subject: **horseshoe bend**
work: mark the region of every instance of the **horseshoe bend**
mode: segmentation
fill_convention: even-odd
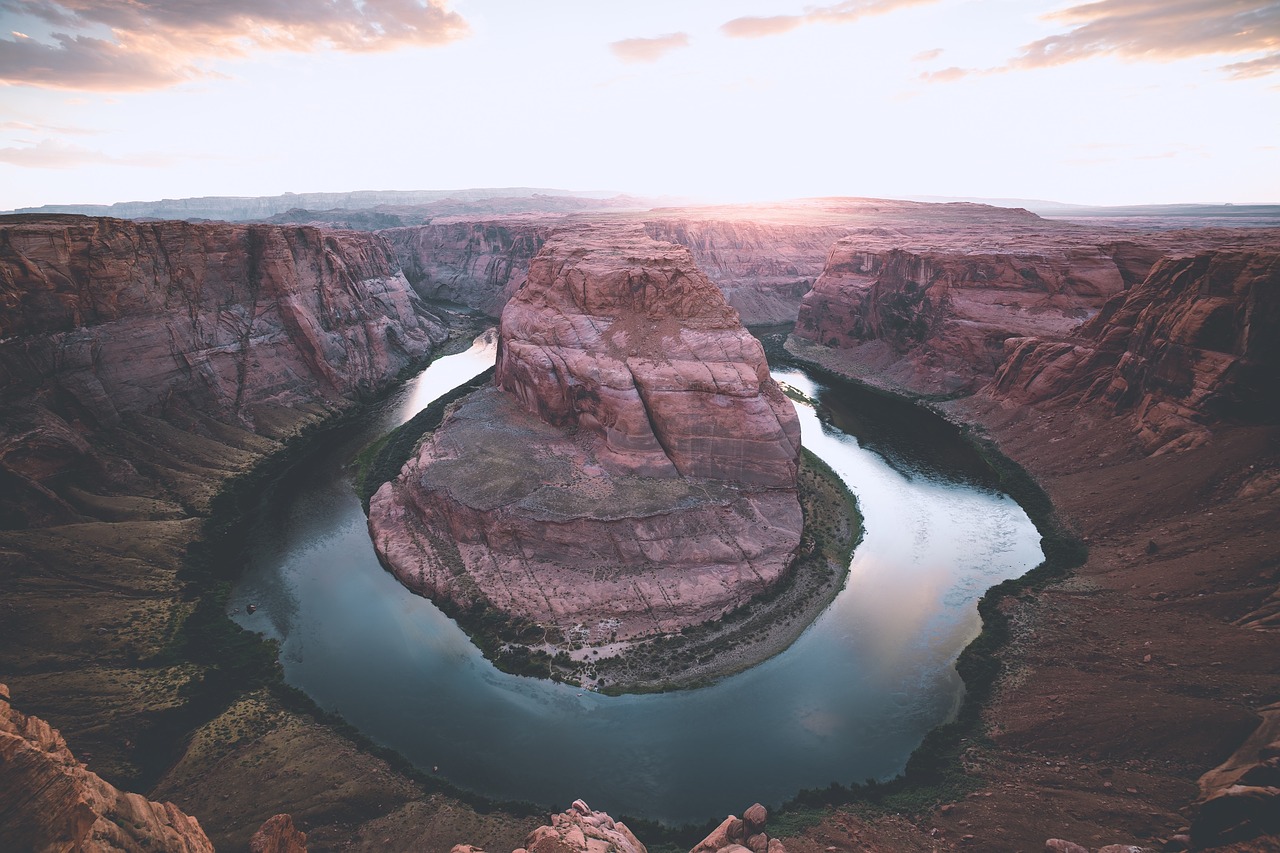
[[[312,223],[137,222],[80,214],[0,216],[0,580],[0,839],[23,849],[332,849],[643,850],[640,841],[702,851],[1099,849],[1271,849],[1276,828],[1278,463],[1276,399],[1280,229],[1169,219],[1174,228],[1058,221],[989,205],[827,199],[770,207],[479,215],[382,231],[329,227],[330,209],[290,214]],[[827,424],[885,444],[895,428],[857,423],[868,410],[904,404],[935,429],[962,429],[1040,526],[1065,572],[1001,586],[983,602],[982,658],[961,658],[971,700],[896,780],[852,778],[697,830],[671,831],[557,801],[546,811],[484,802],[445,783],[457,767],[411,766],[333,719],[329,697],[302,697],[281,673],[294,600],[238,599],[249,527],[267,541],[291,537],[273,510],[330,461],[340,488],[300,507],[303,518],[327,500],[352,503],[363,547],[375,546],[399,579],[459,615],[502,616],[497,646],[525,645],[530,658],[577,644],[560,675],[582,687],[516,678],[510,705],[543,688],[607,716],[625,704],[707,695],[601,696],[584,688],[666,676],[586,661],[592,650],[672,646],[706,621],[742,628],[741,608],[801,583],[788,574],[809,554],[810,510],[840,503],[799,449],[796,411],[771,379],[762,348],[740,322],[795,319],[783,351],[837,388],[817,403]],[[484,328],[466,308],[498,315],[501,345],[493,382],[444,408],[434,430],[418,429],[364,517],[351,486],[344,437],[392,386]],[[553,748],[599,777],[644,776],[650,756],[595,767],[582,731],[566,731]],[[763,784],[772,734],[733,743],[751,771],[721,771],[722,783]],[[855,718],[804,707],[796,729],[818,744]],[[376,566],[364,580],[394,590],[411,626],[428,606]],[[873,639],[896,650],[910,648],[918,625],[895,624]],[[456,629],[438,651],[444,667],[472,666]],[[308,560],[347,547],[320,530]],[[481,718],[499,702],[492,691],[462,710]],[[928,579],[903,585],[903,599],[932,592]],[[706,733],[658,732],[684,748]],[[395,639],[420,651],[432,644],[408,630]],[[476,662],[483,686],[508,677]],[[738,704],[746,714],[767,704],[759,693]],[[821,674],[795,690],[819,694]],[[401,692],[369,699],[395,706]]]
[[[454,405],[395,479],[382,486],[369,503],[369,526],[377,552],[401,581],[455,613],[490,609],[553,640],[546,650],[591,644],[602,657],[584,683],[596,684],[597,671],[642,638],[670,635],[717,620],[786,582],[799,553],[804,519],[799,498],[800,426],[793,406],[770,376],[763,349],[683,246],[653,240],[638,228],[598,227],[565,230],[547,241],[530,263],[527,281],[502,311],[495,382]]]

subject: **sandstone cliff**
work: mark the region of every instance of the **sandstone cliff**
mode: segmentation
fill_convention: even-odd
[[[133,475],[93,450],[85,438],[100,430],[137,431],[134,416],[165,416],[190,430],[197,415],[274,436],[305,419],[375,392],[447,336],[443,325],[423,311],[386,245],[373,235],[310,229],[171,222],[143,223],[76,217],[10,217],[0,221],[0,402],[0,475],[8,492],[6,525],[75,519],[63,493],[71,486],[99,491]]]
[[[73,756],[59,732],[40,719],[22,714],[11,707],[8,688],[0,683],[0,846],[11,851],[82,851],[86,853],[165,851],[176,853],[211,853],[214,849],[196,819],[183,813],[172,803],[154,803],[137,794],[120,791],[91,772]]]
[[[782,577],[799,542],[802,520],[795,491],[800,432],[794,410],[769,377],[762,350],[683,248],[650,240],[633,230],[602,229],[567,232],[548,241],[531,265],[528,283],[504,311],[496,388],[475,394],[451,413],[394,481],[383,486],[370,502],[370,528],[378,551],[403,583],[435,599],[464,608],[479,604],[571,631],[584,626],[622,640],[697,624],[732,610]]]
[[[535,219],[460,221],[384,230],[378,233],[390,245],[408,281],[421,297],[458,303],[496,317],[527,275],[529,261],[539,250],[553,228],[549,223]]]
[[[689,249],[699,269],[720,288],[729,304],[738,311],[744,323],[751,325],[783,324],[795,321],[801,300],[821,273],[830,247],[837,240],[850,232],[851,227],[838,225],[802,224],[726,219],[722,220],[672,217],[645,221],[645,230],[653,239],[680,244]]]
[[[1103,310],[1069,338],[1017,337],[1006,342],[1006,356],[988,393],[1011,403],[1094,404],[1135,421],[1139,441],[1148,452],[1160,453],[1205,443],[1212,424],[1224,422],[1280,423],[1280,405],[1274,392],[1280,385],[1280,346],[1273,331],[1280,326],[1280,253],[1223,251],[1161,260],[1143,283],[1109,301]]]
[[[850,348],[868,345],[903,382],[928,382],[950,391],[972,391],[995,371],[1002,358],[1005,339],[1030,333],[1063,335],[1101,308],[1106,299],[1125,289],[1124,274],[1111,256],[1098,247],[1016,246],[1000,252],[971,249],[881,248],[863,238],[851,237],[834,245],[822,275],[801,305],[794,334],[829,347]],[[915,351],[915,357],[901,359],[904,354]]]

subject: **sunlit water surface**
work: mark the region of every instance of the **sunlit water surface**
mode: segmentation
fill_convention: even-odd
[[[379,565],[368,536],[365,517],[350,482],[349,459],[362,444],[409,418],[436,397],[492,365],[494,346],[478,345],[465,353],[438,360],[385,405],[362,434],[302,466],[269,503],[253,539],[250,565],[228,604],[237,623],[279,640],[285,679],[371,737],[457,785],[500,799],[529,800],[558,810],[582,796],[595,808],[678,824],[721,817],[751,802],[780,803],[805,788],[894,777],[927,731],[953,714],[964,691],[953,661],[980,628],[975,602],[988,587],[1029,570],[1042,559],[1037,531],[1015,501],[986,487],[968,449],[952,435],[923,441],[909,428],[876,420],[877,400],[857,401],[857,389],[825,387],[799,370],[774,370],[775,378],[817,399],[833,420],[868,436],[874,452],[798,403],[804,444],[833,466],[858,497],[867,532],[852,561],[847,586],[790,649],[755,668],[706,688],[667,694],[609,697],[555,683],[503,674],[486,661],[459,628],[430,602],[409,592]],[[937,424],[920,423],[928,436]],[[931,419],[913,411],[907,419]]]

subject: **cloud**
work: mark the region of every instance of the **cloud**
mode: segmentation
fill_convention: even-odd
[[[0,12],[41,20],[52,29],[51,41],[42,41],[14,32],[12,39],[0,39],[0,81],[57,88],[121,91],[165,87],[202,74],[197,60],[244,56],[259,50],[311,51],[327,48],[353,52],[389,50],[407,46],[440,45],[467,35],[467,23],[440,0],[221,0],[214,2],[170,2],[166,0],[0,0]]]
[[[93,129],[78,127],[41,124],[15,120],[0,122],[0,132],[14,131],[25,132],[35,132],[54,133],[64,135],[95,135],[103,131]]]
[[[730,20],[719,28],[724,35],[735,38],[754,38],[778,35],[795,29],[802,25],[814,23],[848,23],[866,16],[884,14],[903,8],[938,2],[938,0],[847,0],[835,4],[807,8],[803,14],[766,17],[741,17]]]
[[[654,62],[671,51],[689,46],[690,40],[686,33],[672,33],[650,38],[631,38],[609,43],[610,50],[623,62]]]
[[[151,167],[167,165],[171,159],[160,155],[145,155],[129,157],[117,157],[98,151],[46,139],[34,145],[23,148],[13,147],[0,148],[0,162],[27,168],[67,169],[87,165],[117,165]]]
[[[953,66],[941,70],[921,73],[917,78],[924,82],[941,82],[943,83],[952,82],[977,73],[982,73],[971,69],[966,69]]]
[[[1280,70],[1280,53],[1276,53],[1254,59],[1230,64],[1223,66],[1223,70],[1228,71],[1232,79],[1244,79],[1260,77]]]
[[[927,62],[941,57],[945,51],[942,47],[921,52],[912,57],[912,61],[921,62]]]
[[[722,33],[732,38],[753,38],[777,35],[790,31],[806,23],[805,17],[797,15],[767,17],[741,17],[728,21],[720,27]]]
[[[1270,0],[1097,0],[1049,14],[1046,19],[1070,26],[1069,31],[1044,38],[1023,46],[1022,53],[1009,64],[1014,68],[1033,68],[1057,65],[1105,55],[1114,55],[1129,59],[1165,61],[1212,54],[1245,55],[1264,52],[1268,55],[1226,66],[1233,76],[1261,76],[1280,68],[1280,4]]]

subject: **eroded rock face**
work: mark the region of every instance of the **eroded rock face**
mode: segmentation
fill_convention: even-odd
[[[268,435],[284,433],[302,417],[330,411],[381,388],[447,336],[444,326],[424,311],[384,242],[373,235],[302,228],[173,222],[142,223],[108,219],[21,216],[0,218],[0,457],[0,478],[10,495],[21,495],[7,524],[32,524],[77,518],[56,493],[67,472],[89,472],[95,488],[129,474],[93,452],[86,436],[131,427],[131,415],[165,416],[180,409],[193,414],[180,428],[206,416]]]
[[[459,303],[496,317],[527,276],[529,262],[552,232],[551,224],[537,220],[462,221],[383,230],[378,234],[390,245],[408,281],[422,297]]]
[[[686,250],[630,232],[579,232],[551,239],[531,265],[529,283],[504,311],[497,387],[474,394],[451,412],[394,481],[383,486],[370,502],[370,532],[383,559],[406,585],[441,602],[465,608],[480,604],[566,630],[585,624],[621,641],[656,632],[673,632],[732,610],[782,578],[799,543],[803,520],[795,490],[800,433],[794,409],[769,377],[761,346],[738,324],[736,314],[693,264]]]
[[[496,382],[551,425],[589,430],[602,438],[601,459],[619,472],[655,476],[691,476],[771,486],[793,487],[798,463],[799,425],[793,408],[770,377],[761,345],[742,327],[737,315],[694,264],[686,249],[631,233],[607,231],[584,242],[577,234],[555,238],[531,264],[529,281],[503,312]]]
[[[1030,333],[1062,336],[1101,308],[1106,299],[1125,289],[1124,273],[1108,253],[1098,247],[1022,246],[986,251],[979,249],[884,248],[878,242],[851,236],[833,246],[823,273],[801,305],[794,334],[829,347],[848,348],[874,344],[883,351],[884,361],[907,382],[941,385],[951,391],[973,390],[993,374],[1003,358],[1005,339]]]
[[[1280,419],[1280,405],[1274,391],[1280,384],[1280,345],[1272,331],[1280,324],[1280,253],[1222,251],[1160,261],[1143,283],[1109,301],[1103,311],[1066,340],[1024,337],[1008,341],[1006,358],[993,380],[990,394],[1020,404],[1048,402],[1095,404],[1135,420],[1139,440],[1149,452],[1164,452],[1196,446],[1207,440],[1211,423],[1222,421],[1273,423]]]
[[[698,267],[724,294],[729,304],[738,311],[745,325],[794,323],[802,299],[822,272],[830,246],[852,230],[850,226],[788,223],[725,219],[707,219],[673,217],[645,221],[645,231],[654,239],[680,244],[689,249]]]
[[[194,817],[188,816],[171,803],[154,803],[135,793],[120,792],[77,761],[56,729],[39,719],[22,714],[10,705],[8,687],[0,684],[0,837],[6,850],[123,851],[130,853],[159,850],[180,853],[213,853],[214,848]]]

